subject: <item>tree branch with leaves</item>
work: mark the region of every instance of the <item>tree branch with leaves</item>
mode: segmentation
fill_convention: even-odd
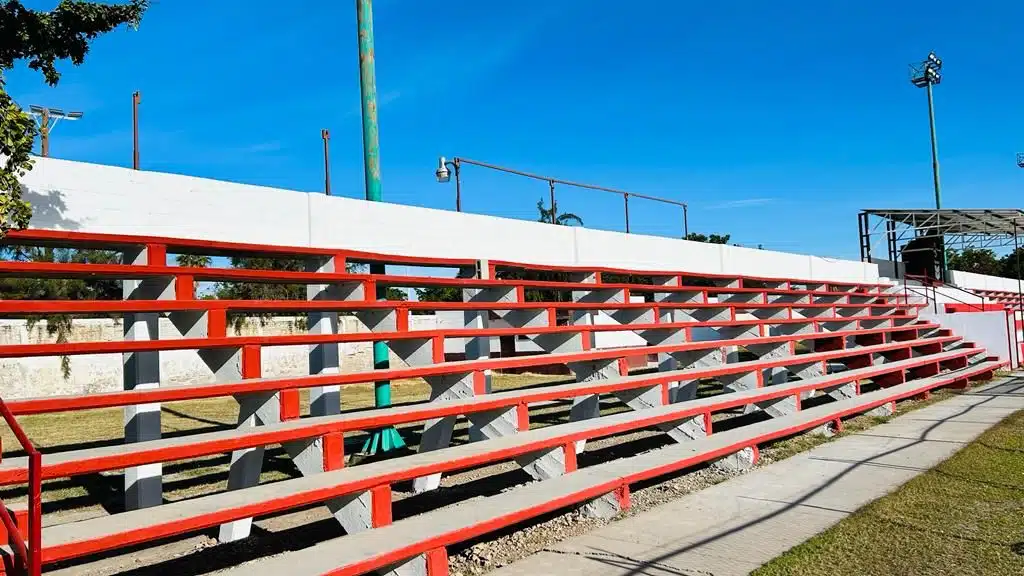
[[[22,197],[21,180],[33,166],[31,154],[34,140],[38,132],[35,122],[8,94],[5,72],[24,59],[30,69],[39,71],[48,85],[56,86],[60,79],[57,63],[66,59],[76,66],[83,63],[91,41],[100,35],[126,24],[136,28],[149,4],[148,0],[132,0],[121,5],[77,0],[63,0],[51,11],[30,10],[17,0],[0,0],[0,237],[6,236],[11,229],[25,229],[31,220],[32,208]],[[62,299],[91,299],[120,297],[120,285],[115,281],[68,279],[6,279],[0,282],[0,298]],[[115,256],[100,251],[12,247],[4,250],[3,257],[48,262],[111,262]],[[59,343],[68,342],[72,328],[72,315],[52,315],[44,318],[29,317],[30,327],[39,320],[46,320],[48,333]],[[60,361],[64,378],[70,376],[70,359],[65,355]]]
[[[56,63],[67,59],[75,66],[83,63],[93,39],[122,25],[137,27],[149,4],[149,0],[134,0],[121,4],[115,4],[77,0],[62,0],[52,11],[28,10],[20,0],[0,0],[0,234],[5,235],[12,229],[22,229],[28,226],[32,212],[28,203],[22,199],[20,179],[32,168],[31,150],[37,131],[35,123],[7,93],[5,72],[24,59],[30,69],[40,71],[49,86],[56,86],[61,78]]]

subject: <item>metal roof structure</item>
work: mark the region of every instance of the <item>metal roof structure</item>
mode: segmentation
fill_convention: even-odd
[[[1024,234],[1024,210],[1015,209],[870,209],[862,210],[859,216],[862,257],[869,260],[872,236],[885,235],[890,248],[890,260],[895,255],[894,248],[915,238],[936,235],[944,237],[946,246],[952,248],[999,248],[1019,245],[1018,236]]]

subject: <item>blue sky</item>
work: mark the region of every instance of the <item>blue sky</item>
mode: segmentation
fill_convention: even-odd
[[[386,201],[454,209],[454,187],[433,182],[437,155],[467,157],[541,173],[688,201],[691,231],[731,233],[735,242],[775,249],[857,259],[856,211],[866,207],[932,207],[926,95],[909,84],[906,66],[934,49],[944,59],[944,82],[935,89],[945,207],[1015,207],[1024,184],[1024,171],[1015,167],[1014,152],[1024,149],[1024,82],[1018,66],[1024,49],[1024,5],[1018,2],[765,1],[697,2],[678,0],[549,0],[545,2],[376,0],[375,24],[383,189]],[[321,128],[331,129],[333,192],[361,198],[363,187],[354,2],[237,0],[157,0],[138,31],[119,31],[97,40],[83,67],[64,66],[61,85],[48,89],[39,75],[22,67],[8,75],[8,87],[19,102],[83,110],[85,119],[57,127],[50,147],[55,157],[128,166],[131,160],[131,92],[142,90],[141,147],[143,168],[308,191],[322,190]],[[464,210],[512,217],[536,218],[535,202],[547,193],[546,184],[467,167],[463,172]],[[622,229],[621,199],[599,193],[559,188],[560,209],[579,213],[590,227]],[[679,234],[679,212],[637,200],[630,203],[633,231],[666,235]],[[35,8],[52,8],[54,0],[25,2]]]

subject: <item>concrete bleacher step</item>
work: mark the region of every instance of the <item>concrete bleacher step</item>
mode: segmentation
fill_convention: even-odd
[[[43,531],[44,559],[49,562],[117,548],[135,543],[192,532],[237,519],[274,513],[324,501],[377,486],[410,479],[429,473],[446,472],[512,459],[519,455],[565,445],[581,438],[590,438],[641,429],[662,422],[673,422],[707,413],[793,395],[808,390],[826,390],[880,373],[900,371],[930,362],[941,362],[966,356],[966,351],[952,351],[829,375],[673,404],[529,430],[513,435],[267,484],[209,495],[129,512],[47,527]],[[530,392],[521,390],[494,394],[487,397],[441,403],[461,408],[496,397],[514,399]],[[378,413],[401,412],[410,406],[373,411]],[[121,450],[130,449],[132,445],[116,447]]]
[[[421,514],[389,525],[327,541],[301,550],[238,566],[218,573],[222,576],[361,574],[377,569],[396,566],[418,555],[435,551],[464,540],[607,494],[635,482],[659,476],[723,456],[751,445],[791,435],[841,417],[866,411],[877,406],[918,394],[947,383],[1002,366],[1001,362],[988,362],[980,365],[914,381],[798,412],[794,414],[714,434],[708,437],[589,467],[558,477],[534,483],[479,500]],[[408,573],[426,573],[430,576],[441,576],[446,560],[434,560],[434,570],[413,569]]]
[[[413,422],[446,415],[437,413],[437,402],[396,407],[384,412],[366,412],[293,420],[269,425],[174,437],[122,445],[112,445],[43,455],[43,479],[110,470],[148,463],[190,458],[244,448],[309,438],[340,430],[366,430],[384,425]],[[901,347],[924,347],[955,344],[960,338],[953,336],[939,337],[853,348],[844,350],[786,356],[773,359],[730,363],[719,366],[670,371],[605,380],[598,384],[609,390],[649,385],[653,381],[663,382],[692,380],[722,373],[737,373],[753,371],[766,367],[808,364],[831,359],[839,355],[866,355],[889,351]],[[489,410],[523,401],[529,403],[532,394],[537,399],[565,399],[591,394],[597,383],[590,381],[543,388],[501,393],[466,399],[450,406],[450,415],[465,414],[485,406]],[[6,458],[0,464],[0,485],[25,481],[27,477],[27,458]],[[518,402],[495,403],[512,399]]]

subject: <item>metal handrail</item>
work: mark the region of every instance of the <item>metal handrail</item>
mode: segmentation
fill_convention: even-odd
[[[41,576],[42,569],[41,538],[42,513],[41,490],[42,455],[31,441],[5,402],[0,398],[0,413],[28,456],[29,496],[27,537],[28,542],[27,547],[7,507],[0,500],[0,519],[8,531],[8,539],[25,562],[28,576]]]
[[[949,284],[927,276],[921,276],[905,274],[905,278],[915,280],[921,282],[924,287],[931,287],[933,291],[933,295],[936,294],[935,288],[940,286],[946,288],[951,288],[972,296],[977,297],[982,301],[980,306],[957,298],[947,294],[946,296],[956,302],[970,306],[980,311],[984,311],[984,297],[952,284]],[[909,288],[905,282],[904,287]],[[923,295],[927,298],[927,292]],[[916,293],[921,294],[915,290]]]

